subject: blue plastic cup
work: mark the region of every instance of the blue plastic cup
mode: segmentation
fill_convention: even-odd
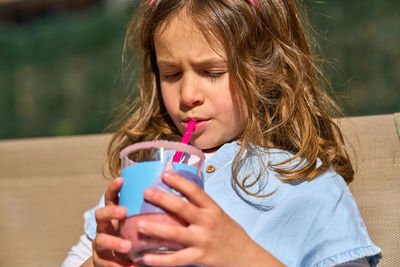
[[[148,220],[153,222],[164,223],[174,225],[185,225],[186,223],[178,218],[174,215],[144,200],[143,195],[144,190],[151,187],[184,198],[184,196],[164,183],[161,178],[162,172],[167,171],[178,174],[190,180],[203,188],[203,181],[201,172],[204,162],[204,154],[198,149],[189,145],[176,142],[164,141],[150,141],[133,144],[121,151],[120,155],[123,165],[121,175],[123,179],[123,184],[120,191],[119,200],[119,205],[127,208],[127,215],[125,219],[121,221],[120,234],[123,238],[131,240],[133,245],[132,249],[128,254],[129,258],[135,263],[141,263],[143,255],[147,253],[166,254],[182,249],[185,245],[174,242],[143,235],[138,233],[136,229],[136,225],[139,220]],[[172,162],[172,158],[177,151],[182,152],[182,156],[179,162]]]

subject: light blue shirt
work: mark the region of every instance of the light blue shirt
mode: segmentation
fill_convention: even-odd
[[[376,266],[381,257],[381,250],[371,242],[355,201],[343,178],[332,170],[321,175],[310,182],[304,181],[293,183],[284,183],[271,168],[267,168],[258,183],[251,187],[249,191],[263,195],[273,193],[269,196],[260,198],[248,195],[236,187],[232,179],[232,162],[240,148],[235,141],[224,145],[206,162],[205,167],[212,164],[216,167],[213,173],[204,172],[204,189],[220,206],[225,212],[241,225],[252,239],[286,265],[291,267],[300,266],[331,266],[361,258],[366,257],[372,267]],[[243,177],[252,174],[245,184],[250,184],[260,171],[259,162],[257,156],[251,156],[242,167],[238,177]],[[262,155],[262,159],[266,166],[270,163],[279,163],[292,156],[287,152],[276,149],[270,149]],[[97,207],[85,213],[86,222],[85,231],[90,240],[94,238],[96,231],[96,224],[94,216],[94,210],[105,204],[103,198]]]

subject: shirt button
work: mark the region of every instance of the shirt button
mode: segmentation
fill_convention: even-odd
[[[208,165],[206,169],[207,174],[208,173],[211,173],[215,171],[215,166],[211,164],[212,165]]]

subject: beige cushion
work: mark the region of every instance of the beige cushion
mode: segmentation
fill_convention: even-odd
[[[356,176],[354,182],[350,183],[350,188],[359,206],[360,212],[363,217],[371,238],[375,244],[379,246],[383,251],[384,256],[380,266],[387,266],[389,267],[400,266],[400,140],[396,130],[394,116],[392,115],[383,115],[379,116],[374,116],[360,117],[349,120],[342,121],[342,125],[357,154],[356,162]]]
[[[86,136],[13,140],[0,141],[0,233],[0,266],[12,266],[47,267],[59,266],[70,248],[78,241],[79,235],[83,233],[83,212],[96,204],[108,183],[101,175],[101,170],[109,135],[92,135]],[[341,120],[343,128],[358,155],[357,172],[355,180],[350,187],[359,205],[360,210],[373,241],[384,250],[384,257],[381,266],[400,266],[400,143],[396,132],[393,115],[361,117]]]
[[[0,266],[36,267],[50,267],[60,266],[70,247],[78,241],[79,237],[83,232],[83,212],[97,203],[108,182],[101,175],[101,167],[103,162],[108,136],[103,135],[91,136],[3,141],[0,144],[0,217]]]

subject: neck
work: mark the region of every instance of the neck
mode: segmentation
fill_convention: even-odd
[[[202,152],[205,153],[214,153],[222,146],[217,146],[217,147],[206,149],[202,149]]]

